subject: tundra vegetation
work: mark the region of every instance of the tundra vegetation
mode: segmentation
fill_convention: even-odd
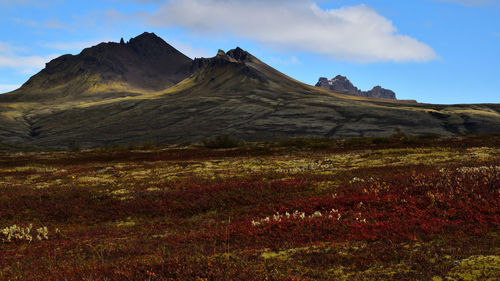
[[[120,147],[72,152],[3,152],[0,156],[0,280],[500,280],[500,134],[451,138],[393,136],[389,138],[336,140],[320,139],[300,139],[270,143],[240,144],[233,148],[216,149],[199,146],[173,147]]]

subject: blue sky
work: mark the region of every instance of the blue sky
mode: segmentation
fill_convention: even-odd
[[[415,99],[421,102],[450,104],[457,103],[500,103],[500,0],[405,0],[395,1],[373,0],[252,0],[105,0],[67,1],[0,0],[0,92],[11,90],[21,85],[32,75],[40,71],[49,60],[65,53],[77,54],[85,47],[94,45],[102,41],[119,41],[121,37],[127,40],[145,31],[154,32],[190,57],[214,56],[218,49],[226,50],[239,46],[286,74],[306,83],[315,84],[320,76],[331,78],[338,74],[345,75],[363,91],[378,85],[394,90],[400,99]]]

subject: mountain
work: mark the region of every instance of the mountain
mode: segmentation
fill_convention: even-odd
[[[375,86],[372,90],[366,91],[361,91],[350,82],[345,76],[338,75],[330,80],[324,77],[320,77],[316,87],[320,87],[322,88],[331,90],[338,93],[349,94],[349,95],[367,97],[379,98],[390,99],[396,99],[396,95],[393,91],[383,88],[379,86]]]
[[[10,99],[12,101],[44,101],[85,99],[103,98],[99,95],[106,94],[108,98],[128,92],[140,92],[161,90],[176,84],[192,74],[189,70],[192,60],[168,44],[164,40],[152,33],[145,32],[126,43],[122,39],[120,43],[109,42],[85,49],[78,55],[65,55],[50,61],[42,71],[32,77],[19,89],[7,95],[2,96],[2,100]]]
[[[243,140],[258,141],[298,137],[342,137],[387,136],[399,132],[412,135],[429,134],[449,136],[458,134],[500,132],[500,104],[452,105],[435,105],[385,99],[376,99],[343,94],[305,84],[291,78],[271,67],[239,47],[226,52],[220,50],[215,57],[190,60],[169,48],[172,61],[164,59],[165,66],[151,62],[153,67],[135,59],[138,53],[150,54],[149,48],[155,49],[157,40],[145,40],[140,50],[133,51],[128,45],[135,44],[132,39],[128,44],[110,43],[91,48],[95,57],[101,57],[103,62],[128,61],[119,67],[120,72],[111,70],[109,64],[92,63],[92,74],[98,76],[99,80],[92,80],[83,74],[67,74],[54,69],[52,62],[20,89],[6,95],[0,95],[0,146],[33,146],[45,148],[65,148],[76,145],[83,148],[122,144],[197,142],[214,136],[229,135]],[[66,66],[87,65],[85,58],[86,49],[79,55],[72,57],[74,62]],[[128,56],[117,56],[106,48],[124,48]],[[49,91],[37,87],[37,92],[30,89],[43,84],[56,86]],[[152,73],[156,75],[136,75],[137,80],[129,79],[129,73]],[[42,73],[51,77],[69,77],[55,81],[43,78]],[[75,81],[86,86],[75,87]],[[124,85],[120,88],[114,87],[113,83]],[[158,51],[167,58],[167,52]]]

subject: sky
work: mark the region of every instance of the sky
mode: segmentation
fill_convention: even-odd
[[[399,99],[412,99],[420,102],[444,104],[471,103],[500,103],[500,0],[329,0],[92,0],[80,1],[58,0],[0,0],[0,93],[16,89],[45,66],[50,60],[64,54],[78,54],[84,48],[108,41],[118,42],[122,36],[126,41],[146,31],[153,32],[190,57],[211,57],[216,55],[218,49],[228,50],[239,46],[284,73],[302,82],[313,85],[322,77],[331,78],[339,74],[346,76],[361,90],[368,90],[377,85],[393,90]]]

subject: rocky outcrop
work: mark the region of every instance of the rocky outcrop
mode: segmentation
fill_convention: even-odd
[[[345,76],[338,75],[330,80],[324,77],[321,77],[315,87],[319,87],[331,90],[335,92],[357,96],[368,97],[390,99],[396,99],[396,95],[393,91],[377,86],[371,90],[367,91],[361,91],[350,82]]]
[[[383,88],[380,86],[376,86],[371,90],[367,92],[364,93],[366,93],[368,97],[382,98],[389,99],[396,99],[396,97],[395,93],[391,90]]]
[[[250,60],[252,56],[250,54],[239,47],[236,48],[231,50],[230,50],[226,53],[228,56],[234,59],[239,62],[244,62]]]

